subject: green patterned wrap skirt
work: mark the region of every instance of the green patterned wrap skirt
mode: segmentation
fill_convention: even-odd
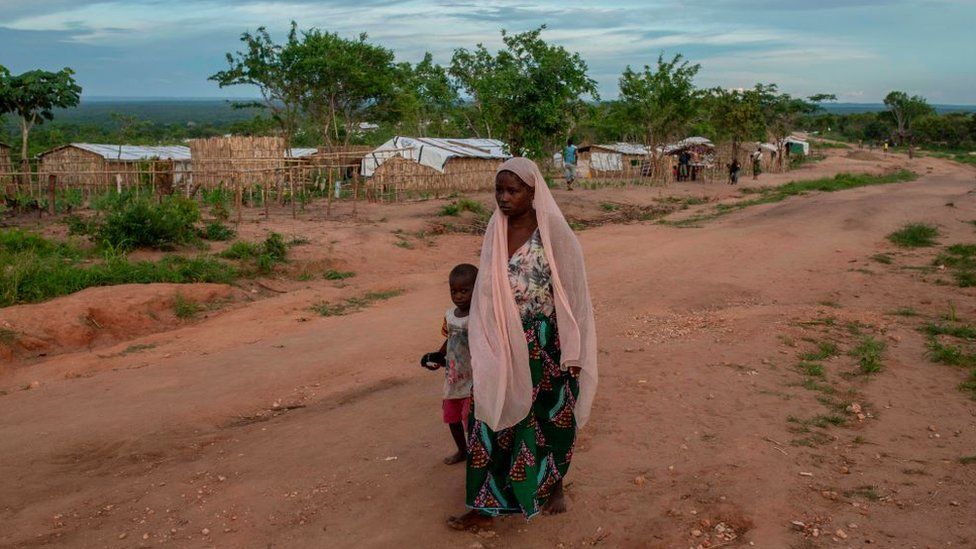
[[[466,471],[466,505],[487,515],[521,513],[530,518],[539,513],[550,495],[552,489],[567,473],[572,457],[577,425],[574,412],[578,391],[578,379],[559,367],[560,353],[555,318],[540,315],[523,323],[529,351],[529,365],[533,387],[533,403],[530,413],[516,425],[496,432],[475,418],[474,409],[469,417],[468,461]]]

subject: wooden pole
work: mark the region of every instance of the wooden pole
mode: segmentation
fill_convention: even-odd
[[[292,213],[293,219],[297,219],[297,210],[296,197],[294,183],[294,177],[293,168],[289,167],[287,174],[292,209]]]
[[[57,178],[55,174],[50,174],[48,178],[49,188],[49,205],[50,213],[53,217],[57,213],[56,208],[56,188]]]

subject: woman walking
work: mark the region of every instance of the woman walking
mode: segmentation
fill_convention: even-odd
[[[587,421],[597,385],[596,334],[581,247],[551,195],[537,164],[523,157],[505,161],[496,174],[496,210],[489,223],[482,248],[480,270],[471,306],[469,334],[474,384],[474,404],[469,427],[466,491],[467,514],[449,518],[448,525],[459,530],[487,524],[496,515],[518,513],[530,518],[541,512],[558,513],[566,510],[562,481],[570,467],[577,428]]]

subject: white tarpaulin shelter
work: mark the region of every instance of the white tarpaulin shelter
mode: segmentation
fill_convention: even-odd
[[[809,155],[810,148],[809,143],[798,138],[791,136],[784,139],[784,145],[790,147],[791,151],[797,148],[801,148],[804,155]]]
[[[701,147],[714,148],[713,144],[708,138],[697,136],[693,136],[681,140],[681,141],[658,148],[658,151],[664,154],[670,154],[692,147]]]
[[[367,177],[372,176],[378,167],[388,160],[398,156],[443,173],[447,162],[453,158],[502,159],[506,159],[512,156],[506,152],[507,146],[500,140],[476,138],[416,138],[396,136],[366,155],[362,161],[362,175]]]
[[[155,159],[181,161],[190,161],[190,148],[185,146],[146,146],[81,143],[71,143],[69,146],[100,155],[106,160],[137,161]]]

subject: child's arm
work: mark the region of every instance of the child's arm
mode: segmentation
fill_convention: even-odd
[[[421,366],[431,371],[435,371],[446,365],[446,351],[447,341],[446,338],[440,349],[435,352],[425,354],[421,359]]]

